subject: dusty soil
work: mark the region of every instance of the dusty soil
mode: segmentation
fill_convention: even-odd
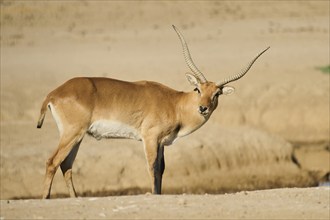
[[[321,188],[305,188],[279,189],[238,193],[221,195],[167,195],[157,196],[149,195],[110,197],[97,198],[57,199],[48,201],[32,200],[1,200],[1,219],[67,219],[329,219],[330,215],[329,208],[330,191],[328,187]]]
[[[326,181],[330,171],[329,122],[329,74],[319,69],[329,65],[329,1],[285,1],[183,2],[163,2],[51,1],[1,1],[1,185],[1,218],[146,218],[319,218],[329,219],[329,188],[281,189],[221,195],[194,195],[189,194],[221,193],[287,187],[305,187],[318,185],[320,181]],[[184,62],[179,41],[171,25],[176,25],[186,37],[194,60],[210,81],[217,81],[238,71],[257,53],[270,45],[270,50],[259,59],[244,78],[232,84],[237,90],[230,97],[221,97],[219,106],[207,124],[193,134],[180,140],[165,150],[166,168],[163,185],[165,194],[188,194],[157,197],[145,195],[118,197],[41,200],[7,200],[40,198],[46,160],[57,147],[58,137],[56,126],[49,111],[42,130],[35,128],[42,101],[49,92],[70,78],[77,76],[103,76],[132,81],[143,80],[157,81],[175,89],[187,91],[192,90],[184,75],[188,70]],[[142,145],[138,142],[123,140],[107,140],[97,141],[86,135],[82,144],[73,168],[74,181],[79,196],[86,197],[117,195],[144,194],[151,190]],[[67,197],[67,192],[61,173],[57,172],[53,186],[52,197]],[[157,209],[159,203],[163,208]]]

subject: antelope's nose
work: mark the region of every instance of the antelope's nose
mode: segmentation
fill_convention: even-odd
[[[208,108],[205,106],[199,106],[199,111],[200,113],[204,113]]]

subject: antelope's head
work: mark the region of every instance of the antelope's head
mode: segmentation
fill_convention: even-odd
[[[178,35],[182,45],[183,49],[183,53],[186,63],[192,72],[193,73],[186,73],[186,76],[191,85],[195,87],[194,91],[196,92],[196,96],[198,97],[199,103],[196,109],[204,117],[208,118],[211,114],[216,108],[218,104],[218,97],[221,95],[228,95],[234,92],[234,88],[230,86],[227,86],[228,83],[233,82],[243,77],[248,71],[254,63],[263,53],[269,49],[269,47],[259,53],[253,60],[249,62],[247,66],[238,73],[223,80],[218,82],[211,82],[207,80],[202,72],[197,68],[192,59],[189,51],[188,46],[183,36],[177,28],[173,25],[174,29]]]

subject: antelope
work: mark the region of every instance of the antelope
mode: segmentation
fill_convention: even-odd
[[[72,167],[80,145],[86,133],[99,140],[103,138],[117,138],[134,139],[143,142],[146,159],[151,180],[152,194],[161,194],[162,178],[165,168],[164,147],[170,145],[176,140],[195,131],[208,121],[213,111],[217,108],[219,96],[231,94],[234,90],[228,83],[236,81],[245,75],[254,63],[269,47],[258,54],[241,72],[216,83],[208,81],[202,72],[197,68],[192,59],[186,41],[178,29],[173,25],[182,45],[184,58],[192,73],[186,73],[186,77],[189,83],[194,87],[194,91],[186,92],[178,91],[156,82],[147,81],[129,82],[110,78],[92,77],[80,77],[71,79],[66,82],[48,94],[41,107],[37,128],[41,129],[48,106],[59,129],[60,138],[58,146],[46,163],[46,172],[44,182],[43,199],[50,199],[51,187],[55,173],[60,165],[70,197],[77,197],[72,178]]]

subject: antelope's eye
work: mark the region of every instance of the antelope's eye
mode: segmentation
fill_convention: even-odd
[[[194,91],[196,91],[200,94],[201,93],[199,89],[197,88],[195,88]]]

